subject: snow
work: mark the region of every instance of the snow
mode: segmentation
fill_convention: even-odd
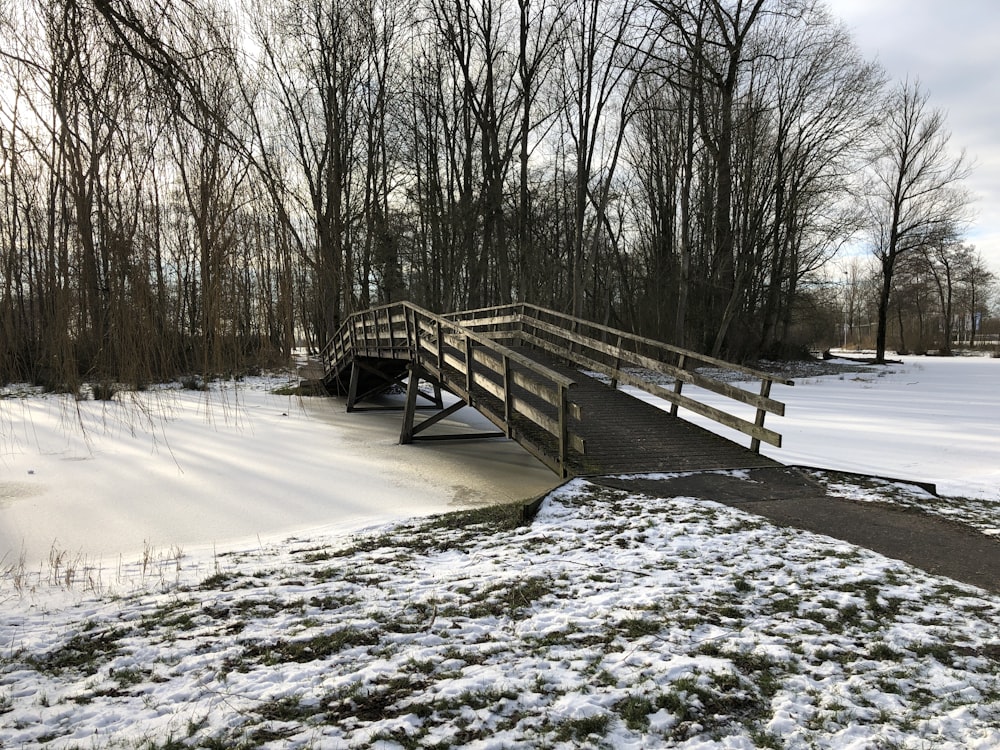
[[[553,477],[508,442],[397,446],[398,413],[343,414],[343,402],[274,396],[275,378],[217,385],[206,394],[169,387],[106,404],[36,394],[0,400],[0,746],[67,748],[206,746],[355,748],[371,747],[860,748],[1000,748],[1000,597],[833,539],[770,524],[743,511],[694,498],[651,498],[575,480],[551,492],[530,527],[425,515],[502,500],[523,500],[553,487]],[[902,364],[860,373],[803,378],[771,395],[788,403],[788,416],[767,422],[785,436],[785,448],[767,452],[784,461],[932,483],[958,498],[935,499],[935,510],[987,533],[998,527],[999,359],[904,359]],[[829,482],[830,495],[920,505],[932,498],[904,481],[854,482]]]
[[[1000,501],[1000,359],[985,357],[898,357],[901,362],[860,372],[797,379],[794,387],[775,386],[772,396],[787,404],[786,417],[767,416],[766,426],[783,435],[782,448],[764,445],[762,453],[787,464],[798,464],[936,483],[939,493]],[[706,393],[706,400],[721,408],[727,408],[726,400]],[[687,415],[691,420],[715,430],[709,423],[694,415]],[[753,412],[741,412],[752,421]]]
[[[23,554],[30,563],[47,559],[53,549],[91,560],[176,548],[189,552],[214,545],[248,544],[308,529],[348,531],[378,522],[457,509],[486,502],[526,500],[547,491],[557,483],[552,474],[514,444],[503,442],[398,446],[400,415],[394,412],[345,413],[343,400],[273,396],[272,390],[288,384],[287,378],[256,379],[241,383],[224,383],[207,392],[171,388],[129,395],[121,402],[76,401],[66,396],[0,399],[0,561]],[[465,408],[463,420],[483,430],[485,420]]]

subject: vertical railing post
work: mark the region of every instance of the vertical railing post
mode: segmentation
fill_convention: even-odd
[[[435,325],[437,344],[437,365],[441,379],[444,379],[445,364],[444,349],[444,341],[442,325],[440,320],[435,320]]]
[[[466,378],[466,389],[469,401],[471,406],[473,383],[473,340],[468,335],[464,335],[464,339]]]
[[[391,307],[386,307],[386,322],[389,346],[388,357],[391,358],[395,358],[394,352],[396,339],[392,321],[393,313]]]
[[[415,311],[405,305],[403,308],[406,338],[406,342],[410,352],[410,358],[412,362],[420,362],[420,328],[417,320]]]
[[[758,407],[756,411],[755,425],[761,429],[764,425],[766,411],[763,407]],[[767,399],[770,395],[772,381],[768,379],[763,379],[761,385],[760,396]],[[751,441],[751,450],[756,453],[760,453],[760,439],[754,435]]]
[[[567,478],[569,474],[568,467],[568,449],[569,443],[568,420],[568,387],[563,384],[559,384],[559,410],[558,414],[559,428],[559,460],[563,478]]]
[[[513,397],[511,383],[511,369],[509,357],[505,353],[502,358],[504,402],[504,413],[505,431],[508,438],[512,436]]]
[[[678,396],[681,394],[683,386],[683,382],[678,376],[675,380],[673,391]],[[686,363],[686,355],[681,353],[678,356],[677,368],[684,371]],[[672,403],[670,411],[671,416],[676,417],[678,414],[678,403]]]
[[[350,347],[355,357],[358,356],[357,325],[357,319],[353,314],[349,320],[348,338],[349,338]]]
[[[387,307],[385,310],[388,341],[389,352],[388,353],[389,358],[393,358],[394,356],[395,337],[392,325],[392,313],[391,308]]]

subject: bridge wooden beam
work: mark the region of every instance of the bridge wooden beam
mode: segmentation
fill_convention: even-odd
[[[352,363],[350,381],[348,390],[346,410],[348,413],[368,411],[401,411],[404,407],[398,406],[357,406],[358,402],[362,402],[373,396],[383,393],[389,387],[396,385],[402,387],[407,375],[406,370],[399,375],[393,376],[356,358]],[[442,404],[440,389],[436,387],[432,395],[419,390],[417,395],[429,402],[432,406],[421,406],[415,408],[441,408]],[[363,393],[358,393],[361,372],[375,376],[378,383]]]
[[[406,444],[423,440],[463,440],[505,438],[509,435],[505,432],[454,433],[430,435],[420,435],[420,433],[457,412],[468,405],[466,401],[460,399],[446,408],[439,402],[437,413],[416,424],[415,418],[417,395],[423,395],[418,386],[420,379],[431,379],[430,375],[417,364],[413,363],[410,368],[409,381],[404,409],[404,414],[399,443]],[[440,384],[436,388],[436,392],[440,395]]]

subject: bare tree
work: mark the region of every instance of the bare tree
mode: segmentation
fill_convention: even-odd
[[[942,355],[952,355],[952,336],[954,316],[955,298],[958,291],[960,271],[971,263],[972,248],[955,241],[946,235],[943,239],[922,247],[923,259],[930,276],[933,280],[939,303],[941,341],[938,348]]]
[[[963,315],[969,322],[968,336],[969,346],[975,346],[977,334],[981,320],[989,312],[987,303],[996,286],[997,276],[987,266],[981,254],[974,247],[970,247],[966,261],[959,271],[960,278],[963,289]]]
[[[597,264],[600,233],[606,230],[608,205],[628,123],[634,113],[639,77],[649,53],[648,44],[652,37],[648,25],[640,22],[638,3],[633,0],[618,0],[609,3],[596,0],[574,0],[569,17],[571,38],[563,71],[562,88],[567,102],[564,113],[566,131],[570,139],[574,161],[574,219],[570,267],[573,315],[581,316],[584,312],[586,287]]]
[[[929,108],[929,94],[916,82],[906,81],[898,86],[887,99],[883,126],[879,134],[880,148],[871,172],[867,193],[867,205],[874,252],[880,264],[881,277],[876,340],[876,358],[881,361],[885,359],[887,321],[896,265],[900,258],[940,239],[946,231],[964,223],[968,217],[970,197],[960,184],[971,170],[964,153],[955,154],[949,147],[950,135],[945,128],[945,116],[941,110]]]

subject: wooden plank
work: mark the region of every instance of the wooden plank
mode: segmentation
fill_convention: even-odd
[[[519,397],[513,395],[512,400],[514,411],[518,414],[525,417],[557,439],[560,428],[558,420],[547,415],[541,410]],[[450,385],[450,389],[466,401],[470,400],[469,391],[466,385],[467,374],[464,368],[464,361],[458,357],[451,354],[445,354],[445,360],[447,365],[458,371],[461,382],[461,388],[456,391],[457,384],[446,375],[438,374],[440,380]],[[504,397],[503,388],[495,381],[488,378],[482,373],[478,373],[473,370],[472,379],[473,385],[479,387],[502,402]],[[577,438],[571,442],[574,448],[582,453],[585,449],[584,443]],[[578,406],[574,405],[573,413],[579,415],[580,411]],[[558,415],[558,404],[550,404]],[[472,402],[477,400],[472,396]]]
[[[558,435],[559,424],[557,420],[552,418],[534,406],[521,399],[515,397],[513,401],[515,412],[535,424],[555,439]],[[488,406],[467,391],[461,382],[456,382],[435,368],[425,365],[425,369],[431,374],[436,376],[445,388],[453,393],[465,403],[485,415]],[[577,434],[571,433],[569,437],[569,444],[573,449],[582,454],[586,453],[586,441]],[[497,384],[487,380],[479,384],[492,395],[497,396],[503,391]],[[500,429],[506,429],[503,418],[491,412],[495,418],[494,423]],[[516,428],[512,427],[512,431],[516,433]]]
[[[594,322],[584,320],[533,305],[525,302],[522,307],[529,309],[577,324],[581,324],[591,328],[605,332],[615,336],[620,335],[632,341],[697,360],[720,368],[749,375],[758,379],[768,379],[775,383],[794,387],[794,381],[738,364],[715,358],[649,338],[625,332]],[[525,314],[528,321],[534,321],[543,322],[538,318],[533,318]]]
[[[587,376],[580,376],[574,396],[584,408],[588,419],[576,427],[587,446],[586,456],[572,456],[573,474],[593,474],[747,468],[777,465],[774,461],[751,451],[733,441],[683,419],[671,418],[663,409],[621,391],[613,391],[604,383]],[[538,356],[543,362],[555,356],[539,352]]]
[[[507,315],[499,315],[481,318],[456,318],[451,320],[463,327],[475,327],[495,325],[507,325],[519,322],[519,316],[514,314]]]
[[[781,434],[730,414],[645,380],[623,371],[615,372],[613,368],[591,359],[581,354],[570,354],[568,351],[557,355],[571,359],[587,368],[610,377],[616,374],[620,381],[638,388],[699,415],[704,416],[725,426],[757,439],[779,447],[781,443]]]
[[[785,406],[783,402],[753,393],[728,383],[670,365],[628,350],[621,351],[616,347],[579,334],[574,334],[543,323],[540,327],[544,330],[618,359],[626,359],[630,365],[655,371],[703,388],[756,408],[762,409],[780,416],[785,415]],[[560,355],[572,360],[580,355],[565,347],[560,347],[530,334],[525,333],[523,337],[537,346],[550,349],[557,348]],[[614,379],[616,370],[612,370],[608,374]],[[587,362],[595,362],[589,357]]]

